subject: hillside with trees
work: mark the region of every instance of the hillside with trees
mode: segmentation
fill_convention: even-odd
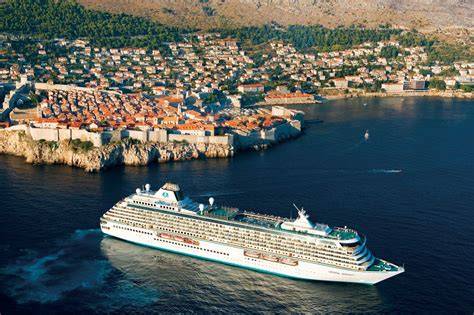
[[[83,38],[90,40],[95,46],[116,47],[132,46],[153,49],[159,48],[166,56],[166,47],[163,43],[183,40],[183,35],[195,33],[198,29],[172,27],[153,20],[121,13],[117,14],[88,9],[72,0],[8,0],[0,5],[0,32],[17,35],[26,35],[28,40],[39,38],[45,39],[64,38],[72,39]],[[298,50],[302,52],[311,51],[328,51],[344,49],[367,42],[376,42],[397,39],[404,46],[426,46],[431,61],[441,61],[448,63],[457,60],[471,60],[473,55],[473,47],[449,44],[435,40],[415,31],[403,31],[398,28],[394,28],[387,24],[371,28],[356,26],[342,26],[334,28],[328,28],[321,25],[290,25],[285,27],[273,24],[234,28],[215,28],[209,31],[219,32],[222,36],[235,38],[243,45],[251,51],[253,47],[263,44],[271,40],[280,40],[291,44]],[[389,46],[384,48],[383,55],[390,58],[396,56],[399,52],[396,47]],[[258,50],[254,57],[258,63]]]

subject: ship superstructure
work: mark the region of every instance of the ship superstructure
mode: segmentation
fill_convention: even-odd
[[[120,201],[102,216],[100,222],[101,230],[109,235],[132,242],[156,248],[284,276],[303,279],[374,284],[403,272],[403,268],[373,256],[366,246],[366,237],[354,230],[347,228],[332,228],[325,224],[311,222],[304,209],[298,209],[298,218],[294,220],[285,218],[242,211],[236,208],[222,207],[214,205],[214,199],[210,198],[208,205],[200,204],[184,196],[179,186],[171,183],[166,183],[157,191],[152,191],[148,185]]]

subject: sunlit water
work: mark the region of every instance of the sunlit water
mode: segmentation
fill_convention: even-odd
[[[474,102],[423,98],[385,99],[336,101],[328,104],[303,107],[309,120],[304,135],[297,139],[262,152],[243,153],[232,159],[185,162],[137,168],[118,168],[99,174],[86,174],[82,170],[59,166],[34,166],[26,164],[20,158],[0,156],[0,312],[7,314],[18,312],[48,313],[109,312],[171,313],[192,311],[233,313],[278,312],[348,313],[361,312],[460,312],[473,314],[474,308],[474,248],[472,238],[474,234]],[[298,281],[163,252],[102,236],[98,228],[98,217],[119,199],[146,182],[156,186],[168,180],[178,182],[190,196],[204,202],[212,195],[218,203],[290,217],[293,202],[306,208],[315,221],[354,227],[368,236],[368,246],[378,256],[406,266],[406,273],[374,286]],[[366,141],[363,135],[368,128],[371,137]]]

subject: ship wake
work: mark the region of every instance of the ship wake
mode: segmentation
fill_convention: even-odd
[[[402,173],[402,170],[400,169],[373,169],[369,171],[371,172],[369,173],[375,173],[375,174],[379,173],[386,174],[398,173]]]
[[[139,287],[131,281],[122,278],[120,273],[110,265],[109,261],[103,257],[99,249],[102,238],[102,232],[96,228],[91,230],[76,230],[70,237],[60,242],[49,253],[42,253],[34,251],[28,251],[14,262],[0,269],[0,281],[3,291],[16,300],[18,304],[35,303],[46,304],[68,299],[69,296],[83,295],[87,296],[91,293],[103,295],[101,299],[94,299],[94,304],[90,307],[97,312],[103,309],[118,311],[122,308],[130,305],[137,306],[145,306],[155,302],[158,294],[153,290]]]

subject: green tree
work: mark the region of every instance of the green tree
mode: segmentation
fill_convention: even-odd
[[[435,79],[435,78],[431,80],[430,79],[428,86],[428,87],[432,89],[443,90],[443,91],[446,90],[446,84],[444,80]]]
[[[465,92],[474,92],[474,86],[470,85],[461,85],[460,88]]]
[[[390,46],[386,46],[382,47],[380,54],[380,56],[389,59],[396,58],[400,52],[400,51],[396,46],[388,45]]]

